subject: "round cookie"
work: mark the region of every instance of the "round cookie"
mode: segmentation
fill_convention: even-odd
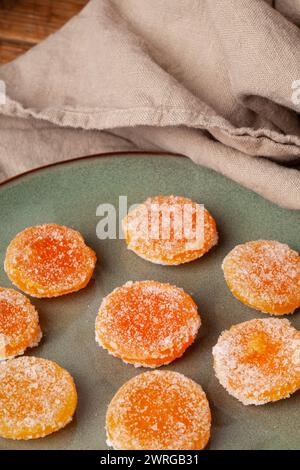
[[[272,315],[280,315],[292,313],[300,306],[300,258],[298,253],[285,244],[280,243],[276,241],[258,240],[259,241],[251,241],[241,245],[236,246],[225,258],[222,266],[227,284],[234,296],[247,305],[253,308]]]
[[[182,355],[187,348],[194,340],[201,323],[200,317],[197,311],[197,307],[191,297],[181,289],[169,284],[164,284],[154,281],[140,281],[135,283],[129,282],[116,289],[102,301],[96,321],[96,341],[113,355],[120,358],[125,362],[133,364],[137,367],[141,366],[154,368],[171,362]]]
[[[4,438],[22,440],[41,438],[64,427],[71,421],[77,405],[77,394],[73,379],[67,371],[51,361],[39,358],[26,356],[0,363],[0,436]]]
[[[187,198],[176,196],[158,196],[150,198],[129,213],[123,220],[122,226],[128,248],[143,258],[154,263],[165,265],[177,265],[195,260],[203,255],[217,244],[218,236],[215,221],[209,212],[202,206]]]
[[[43,225],[27,228],[21,232],[12,240],[7,249],[4,268],[11,281],[24,292],[34,297],[54,297],[77,291],[85,287],[89,281],[94,271],[96,260],[95,252],[91,248],[87,247],[81,234],[73,229],[55,224],[43,224]]]
[[[121,387],[112,400],[108,408],[106,418],[106,426],[108,445],[117,450],[200,450],[205,447],[210,437],[211,417],[209,404],[205,394],[201,387],[190,379],[179,373],[168,371],[154,371],[141,374],[128,381]]]
[[[39,324],[39,320],[37,311],[27,298],[22,294],[13,289],[5,288],[0,288],[0,361],[22,355],[27,348],[37,346],[42,337],[42,333]]]
[[[255,319],[235,325],[221,334],[216,345],[213,349],[214,367],[216,375],[221,384],[230,394],[246,405],[260,405],[286,398],[300,388],[300,332],[293,327],[288,320],[270,319]]]

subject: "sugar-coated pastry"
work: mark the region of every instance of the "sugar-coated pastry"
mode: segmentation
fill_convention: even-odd
[[[238,324],[223,332],[213,350],[214,364],[215,373],[220,382],[229,393],[246,405],[259,405],[289,397],[293,393],[300,388],[300,332],[293,327],[288,320],[270,318],[268,319],[255,319]]]
[[[210,437],[211,419],[210,407],[205,394],[200,385],[180,373],[168,371],[153,371],[138,375],[124,384],[115,395],[108,408],[106,418],[107,444],[117,450],[200,450],[205,447]]]
[[[188,294],[178,287],[153,281],[139,281],[137,282],[129,282],[116,289],[103,300],[96,321],[96,341],[113,355],[120,358],[125,362],[144,367],[157,367],[171,362],[182,355],[195,338],[201,323],[196,304]]]
[[[95,252],[85,244],[83,237],[79,232],[67,227],[55,224],[44,224],[39,226],[30,227],[17,234],[8,246],[4,266],[6,272],[11,281],[24,292],[35,297],[54,297],[77,291],[85,287],[89,281],[94,271],[96,260]]]
[[[236,246],[225,258],[223,262],[223,268],[225,279],[229,288],[235,297],[247,305],[262,312],[274,315],[280,315],[292,313],[300,306],[300,257],[298,253],[285,244],[280,243],[276,241],[258,240],[259,241],[251,241],[241,245]]]
[[[0,288],[0,361],[20,355],[22,355],[27,348],[37,346],[42,336],[38,314],[35,308],[27,298],[22,294],[13,289],[5,288]]]
[[[74,381],[69,373],[52,361],[40,358],[24,356],[0,363],[0,436],[9,439],[26,440],[40,438],[50,434],[64,427],[72,420],[77,404],[77,395]]]
[[[143,258],[154,263],[165,265],[177,265],[191,261],[201,257],[217,243],[218,237],[215,221],[209,212],[201,205],[194,202],[190,199],[178,196],[157,196],[150,198],[129,213],[123,220],[123,230],[128,248]]]

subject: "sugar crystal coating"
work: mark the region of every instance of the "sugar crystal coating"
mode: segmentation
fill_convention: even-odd
[[[20,355],[29,347],[33,347],[37,345],[42,337],[42,333],[39,324],[38,314],[35,308],[25,296],[13,289],[5,288],[0,288],[0,361]]]
[[[182,355],[188,346],[194,341],[201,322],[196,305],[190,296],[181,289],[169,284],[164,284],[154,281],[139,281],[134,283],[130,282],[116,289],[102,301],[96,321],[96,341],[112,354],[135,366],[154,367],[169,363]]]
[[[200,450],[205,447],[210,437],[211,417],[209,404],[205,394],[200,385],[181,374],[169,371],[154,371],[141,374],[126,382],[119,390],[112,400],[107,410],[106,425],[108,444],[118,450]]]
[[[270,319],[255,319],[235,325],[221,334],[216,345],[213,349],[214,365],[216,375],[220,382],[229,393],[246,405],[259,405],[289,397],[293,393],[300,388],[300,332],[293,327],[288,320]]]
[[[54,224],[44,224],[39,226],[30,227],[17,234],[8,246],[4,266],[6,272],[12,282],[29,295],[37,297],[53,297],[76,291],[86,286],[90,279],[95,268],[96,256],[93,250],[86,246],[83,238],[80,233],[70,228]]]
[[[77,394],[73,379],[67,371],[51,361],[40,358],[23,356],[19,358],[0,363],[0,436],[10,439],[34,439],[46,436],[64,427],[71,421],[77,405]]]
[[[154,263],[165,265],[177,265],[194,260],[202,256],[218,242],[218,236],[215,221],[209,212],[202,206],[187,198],[172,196],[162,196],[150,197],[142,204],[128,213],[122,223],[125,238],[128,248],[143,258]]]
[[[298,253],[285,244],[280,243],[276,241],[258,240],[249,242],[235,247],[225,258],[223,262],[223,268],[225,279],[230,289],[235,296],[244,303],[251,307],[266,313],[277,315],[292,313],[300,306],[300,257]]]

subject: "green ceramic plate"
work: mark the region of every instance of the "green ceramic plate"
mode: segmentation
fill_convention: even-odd
[[[198,339],[181,358],[166,368],[188,375],[202,385],[208,396],[212,408],[213,422],[210,449],[296,449],[300,447],[300,396],[298,392],[289,399],[259,407],[245,407],[222,388],[213,374],[211,350],[221,331],[237,323],[263,315],[243,305],[232,296],[225,284],[221,269],[221,262],[228,251],[237,244],[248,240],[264,238],[282,241],[299,251],[299,212],[283,210],[218,174],[203,168],[182,157],[161,155],[123,154],[87,158],[60,164],[26,174],[0,186],[0,286],[12,286],[2,268],[6,247],[15,234],[26,227],[47,222],[54,222],[76,228],[83,234],[87,242],[97,253],[99,261],[94,276],[87,288],[77,293],[54,299],[32,300],[39,312],[44,337],[40,345],[28,353],[54,360],[71,372],[75,379],[80,397],[75,420],[63,430],[43,439],[21,442],[0,439],[0,449],[106,449],[104,425],[107,405],[120,386],[127,380],[143,371],[114,358],[98,347],[94,338],[94,322],[101,299],[115,288],[129,280],[151,279],[173,283],[189,292],[198,304],[203,323]],[[128,195],[128,205],[144,201],[149,195],[170,194],[183,195],[205,204],[216,219],[220,235],[220,242],[212,251],[198,261],[175,267],[158,266],[141,259],[126,249],[124,240],[99,240],[96,235],[96,226],[100,219],[96,214],[96,209],[100,203],[110,203],[118,207],[119,195]],[[300,318],[298,312],[290,318],[295,327],[300,328]]]

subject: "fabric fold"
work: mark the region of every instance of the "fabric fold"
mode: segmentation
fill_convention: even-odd
[[[200,164],[218,171],[283,207],[300,210],[300,174],[297,168],[300,163],[300,104],[293,83],[300,79],[300,31],[289,15],[289,3],[279,2],[283,15],[264,0],[214,0],[154,0],[150,3],[146,0],[92,0],[81,12],[56,33],[15,61],[0,68],[0,79],[5,81],[8,95],[6,104],[0,107],[0,167],[3,178],[39,164],[105,151],[116,151],[133,149],[170,151],[184,154]],[[20,122],[27,122],[20,131]],[[295,5],[290,13],[295,17]]]

